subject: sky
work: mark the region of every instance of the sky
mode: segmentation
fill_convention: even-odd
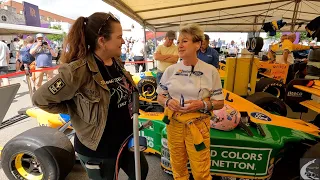
[[[130,18],[120,12],[113,7],[109,5],[101,0],[26,0],[24,1],[38,6],[39,8],[40,9],[48,11],[66,17],[73,19],[75,19],[81,16],[83,16],[87,17],[94,13],[95,12],[110,12],[118,16],[124,29],[129,29],[134,22],[135,26],[139,25],[138,24]],[[23,1],[21,0],[14,0],[21,3]]]

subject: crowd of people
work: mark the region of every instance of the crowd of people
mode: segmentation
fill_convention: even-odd
[[[142,38],[134,39],[131,37],[129,38],[125,38],[124,41],[125,42],[121,47],[121,55],[120,57],[123,63],[127,61],[131,61],[136,62],[135,65],[135,71],[136,73],[140,72],[140,65],[142,68],[141,72],[146,72],[146,66],[145,61],[151,56],[154,51],[154,46],[155,48],[154,42],[150,39],[148,39],[146,43],[144,39]]]
[[[40,70],[44,68],[48,68],[53,66],[52,59],[57,56],[55,49],[51,47],[50,43],[45,40],[45,36],[40,33],[33,36],[27,36],[25,39],[24,36],[20,34],[8,45],[2,42],[1,47],[1,53],[2,57],[0,61],[0,74],[8,74],[8,69],[10,58],[14,58],[16,63],[16,71],[23,71],[27,68],[29,70]],[[53,76],[53,70],[46,70],[44,71],[31,73],[32,75],[30,80],[31,80],[34,92],[42,85],[43,81],[44,73],[49,81]],[[9,84],[9,79],[8,81],[4,84]],[[7,78],[2,78],[3,80]]]

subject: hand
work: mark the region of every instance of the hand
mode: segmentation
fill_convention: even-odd
[[[181,110],[179,111],[185,113],[192,112],[205,108],[204,107],[204,103],[200,100],[188,100],[190,101],[185,101],[185,106],[180,108]]]
[[[170,99],[168,102],[168,108],[173,111],[177,112],[180,111],[181,106],[180,105],[178,101],[174,99]]]
[[[42,45],[42,41],[37,41],[37,45],[35,46],[40,47]]]

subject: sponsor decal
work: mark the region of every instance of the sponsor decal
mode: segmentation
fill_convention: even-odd
[[[225,100],[229,102],[233,102],[233,100],[234,99],[230,98],[230,93],[227,93],[225,99]]]
[[[252,111],[251,116],[257,119],[267,121],[271,121],[271,118],[265,114],[258,112],[253,112]]]
[[[164,85],[160,83],[161,84],[159,84],[162,89],[166,91],[168,90],[167,86]]]
[[[196,76],[200,76],[203,75],[203,72],[199,71],[195,71],[192,73]]]
[[[183,70],[182,69],[178,70],[175,74],[175,75],[182,76],[189,76],[191,72],[190,70]],[[194,74],[196,76],[202,76],[203,74],[203,72],[199,71],[195,71],[191,73]]]
[[[287,96],[294,97],[302,97],[303,93],[304,92],[297,92],[289,91],[287,95]]]
[[[216,90],[211,90],[210,92],[211,96],[215,96],[220,95],[223,93],[221,88]]]
[[[262,148],[240,147],[231,146],[217,145],[211,145],[211,151],[210,149],[211,159],[211,169],[213,172],[226,173],[231,174],[229,173],[248,175],[257,175],[259,176],[268,175],[268,168],[272,149],[266,148]]]
[[[175,74],[175,75],[184,76],[188,76],[189,75],[191,71],[188,71],[180,69],[181,70],[178,70]]]

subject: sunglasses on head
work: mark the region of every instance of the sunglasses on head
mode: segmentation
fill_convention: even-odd
[[[98,35],[101,35],[104,33],[101,34],[101,30],[104,29],[102,28],[106,26],[110,17],[115,21],[119,21],[112,13],[108,13],[108,17],[107,18],[101,26],[98,31]]]

